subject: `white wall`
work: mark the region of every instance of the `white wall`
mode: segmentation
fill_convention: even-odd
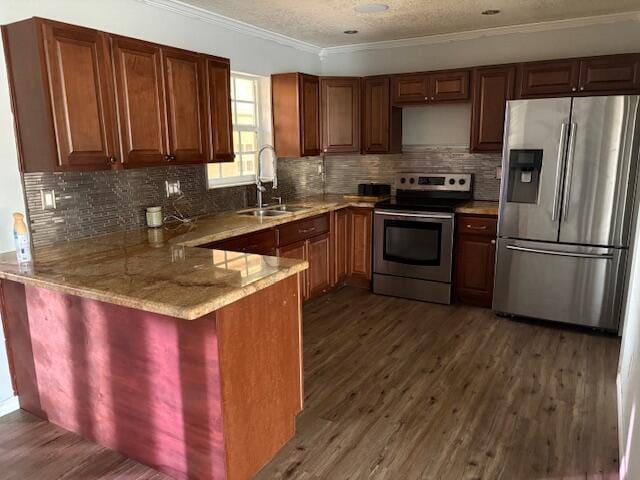
[[[260,39],[202,21],[146,5],[136,0],[0,0],[0,24],[5,24],[35,16],[44,17],[187,49],[230,58],[232,70],[262,75],[268,75],[275,72],[296,71],[319,73],[320,61],[317,55],[274,42]],[[4,57],[0,50],[0,252],[13,250],[11,222],[11,212],[24,210],[23,194],[20,180]],[[4,342],[0,330],[0,416],[16,405],[11,386]]]
[[[347,53],[331,53],[322,58],[322,73],[328,75],[366,75],[422,71],[547,59],[634,52],[640,52],[640,22],[629,21],[615,23],[532,33],[517,33],[427,45],[365,50]]]
[[[630,268],[629,281],[629,287],[624,314],[624,326],[621,351],[617,377],[618,395],[618,406],[620,450],[620,480],[634,480],[640,478],[640,215],[636,221],[635,241]]]

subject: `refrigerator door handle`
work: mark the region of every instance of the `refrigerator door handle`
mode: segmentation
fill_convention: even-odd
[[[564,168],[565,148],[568,124],[564,121],[561,126],[557,164],[556,171],[555,185],[552,212],[552,221],[557,221],[560,204],[560,193],[562,177],[562,172]]]
[[[523,247],[512,245],[508,245],[505,247],[509,250],[519,251],[521,252],[551,255],[569,257],[584,258],[599,259],[610,260],[614,258],[613,254],[593,254],[574,252],[566,252],[550,250],[546,250]]]
[[[570,194],[573,170],[577,124],[573,122],[571,122],[569,138],[569,143],[567,157],[566,177],[564,186],[563,203],[561,214],[562,221],[566,221],[568,216]]]

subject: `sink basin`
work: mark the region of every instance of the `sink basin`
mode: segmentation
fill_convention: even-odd
[[[267,217],[285,215],[291,212],[279,210],[267,209],[257,209],[259,210],[254,210],[242,213],[242,215],[245,215],[259,217]]]
[[[291,212],[291,213],[300,211],[308,209],[310,207],[294,206],[284,205],[280,205],[272,208],[273,211],[286,212]]]

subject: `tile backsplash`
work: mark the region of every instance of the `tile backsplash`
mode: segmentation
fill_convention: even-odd
[[[120,171],[41,173],[24,173],[25,192],[34,245],[38,246],[136,228],[145,226],[145,207],[162,205],[164,215],[178,211],[189,217],[222,211],[246,208],[256,204],[255,185],[232,187],[208,190],[205,165],[157,167]],[[471,154],[463,148],[424,148],[393,155],[366,155],[311,157],[299,159],[280,159],[278,163],[278,188],[273,190],[267,186],[266,202],[274,196],[281,196],[286,200],[325,193],[356,193],[358,183],[369,182],[393,183],[394,175],[403,171],[466,172],[474,174],[474,199],[497,200],[500,182],[496,178],[496,169],[500,164],[500,154]],[[166,180],[172,181],[179,180],[183,196],[177,201],[166,198],[165,185]],[[55,190],[56,209],[48,210],[42,208],[41,190]]]

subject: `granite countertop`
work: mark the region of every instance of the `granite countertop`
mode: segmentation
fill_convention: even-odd
[[[497,201],[481,201],[471,200],[473,201],[466,202],[456,208],[455,213],[468,214],[484,215],[493,216],[498,216],[499,204]]]
[[[350,206],[374,206],[367,202],[346,202],[341,195],[324,195],[290,203],[307,207],[302,211],[282,216],[259,218],[233,212],[200,217],[195,225],[184,226],[168,225],[161,229],[141,229],[36,248],[34,252],[34,267],[26,272],[16,262],[15,252],[0,254],[0,278],[92,299],[189,320],[196,319],[308,268],[307,261],[205,249],[197,246]]]

